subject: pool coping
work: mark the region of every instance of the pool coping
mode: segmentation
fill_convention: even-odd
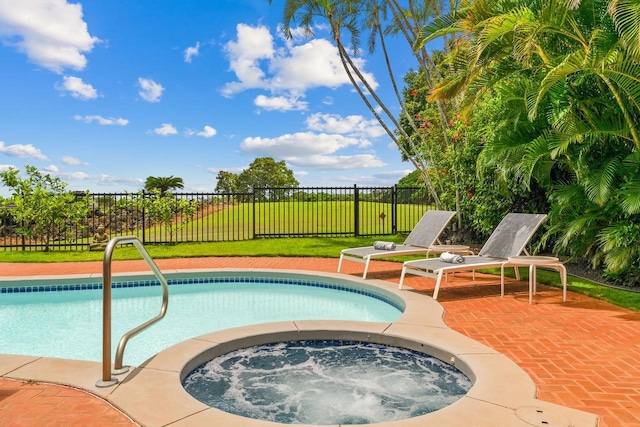
[[[342,321],[292,321],[262,324],[223,330],[188,339],[159,353],[126,374],[119,376],[120,382],[111,388],[97,388],[95,382],[101,377],[101,363],[30,356],[0,354],[0,376],[12,379],[29,380],[67,385],[88,391],[104,399],[143,426],[193,426],[215,424],[229,426],[266,427],[280,424],[237,416],[209,407],[190,396],[182,387],[180,381],[188,371],[214,354],[244,347],[277,341],[304,339],[328,339],[369,340],[383,344],[399,345],[431,354],[457,367],[470,377],[475,384],[465,396],[450,406],[426,415],[400,421],[376,423],[379,427],[410,427],[426,425],[467,426],[492,426],[499,425],[522,426],[538,425],[588,427],[598,425],[598,416],[589,413],[538,400],[536,386],[524,370],[502,354],[449,328],[444,322],[444,308],[430,297],[407,289],[401,291],[392,283],[379,280],[366,280],[338,273],[323,273],[294,270],[248,269],[222,269],[232,273],[291,274],[307,278],[327,278],[351,283],[357,286],[373,287],[401,298],[406,304],[405,312],[393,323]],[[164,274],[196,274],[219,273],[221,269],[163,270]],[[101,277],[94,274],[66,276],[62,279],[81,279]],[[139,277],[149,272],[113,275],[121,281],[125,277]],[[14,282],[46,278],[32,277],[10,278]]]

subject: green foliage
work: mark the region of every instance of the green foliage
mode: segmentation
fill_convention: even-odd
[[[236,192],[238,175],[227,171],[222,170],[218,172],[216,177],[217,183],[215,190],[216,192],[227,193],[231,193]]]
[[[274,190],[269,189],[297,188],[300,184],[295,178],[292,170],[287,167],[285,161],[276,162],[272,157],[265,157],[263,158],[256,158],[248,167],[239,174],[235,174],[227,171],[220,171],[217,176],[218,182],[216,187],[216,191],[228,193],[234,192],[239,193],[250,193],[255,188],[265,189],[260,191],[258,197],[269,200],[281,200],[284,196],[292,194],[290,191]]]
[[[158,190],[162,194],[174,189],[183,189],[184,187],[183,179],[179,177],[175,177],[172,175],[168,177],[158,177],[150,176],[146,178],[145,185],[145,190],[151,192]]]
[[[55,239],[64,240],[73,226],[80,223],[88,215],[88,200],[86,196],[80,198],[73,193],[66,190],[67,185],[59,178],[53,178],[48,174],[44,175],[33,166],[25,166],[27,177],[20,177],[18,169],[12,168],[6,171],[0,172],[0,178],[5,186],[11,190],[12,196],[5,200],[0,200],[6,211],[13,219],[17,225],[17,232],[26,237],[45,244],[45,250],[49,251],[49,243]],[[8,205],[12,205],[12,209],[6,209]]]
[[[419,122],[419,128],[416,133],[407,128],[407,132],[413,138],[417,132],[421,134],[422,148],[430,152],[433,159],[426,171],[439,191],[440,200],[445,208],[458,210],[460,219],[457,239],[467,241],[484,241],[499,222],[509,212],[545,212],[547,208],[546,195],[537,185],[530,189],[524,188],[514,176],[502,178],[495,173],[501,169],[501,165],[484,163],[479,163],[478,159],[487,141],[495,137],[496,126],[495,119],[503,114],[507,107],[503,98],[492,91],[480,90],[476,87],[469,89],[475,99],[475,108],[472,115],[466,116],[464,111],[449,111],[450,119],[448,123],[448,142],[441,136],[441,117],[436,104],[427,100],[424,76],[413,71],[404,77],[408,85],[404,92],[407,104],[406,108]],[[422,185],[422,176],[416,172],[409,175],[406,179]],[[445,57],[441,55],[433,55],[445,61]]]
[[[194,217],[198,209],[198,203],[182,198],[178,198],[168,192],[163,193],[156,189],[151,194],[145,193],[139,193],[130,199],[123,199],[123,203],[132,205],[137,208],[141,208],[145,209],[146,216],[153,222],[161,226],[169,236],[169,242],[173,243],[176,236]]]
[[[397,184],[397,186],[402,187],[418,187],[421,185],[422,181],[420,174],[418,170],[414,170],[400,179]]]
[[[637,282],[637,268],[631,260],[637,259],[640,236],[631,225],[639,222],[640,162],[636,153],[640,147],[640,136],[637,127],[640,122],[640,72],[637,15],[638,7],[634,2],[594,0],[576,2],[558,1],[526,1],[496,2],[489,0],[475,0],[466,13],[448,21],[451,29],[465,32],[471,47],[455,74],[447,77],[431,95],[433,99],[464,95],[464,105],[482,109],[475,91],[481,87],[503,103],[492,119],[493,135],[487,139],[480,158],[483,170],[495,170],[511,190],[514,182],[534,191],[542,187],[551,203],[548,233],[543,240],[557,252],[577,258],[587,258],[594,265],[604,264],[610,274],[621,275]]]

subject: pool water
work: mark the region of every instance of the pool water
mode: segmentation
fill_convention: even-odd
[[[348,341],[322,341],[317,340],[270,344],[237,350],[215,358],[197,368],[185,377],[182,385],[193,397],[210,406],[241,416],[287,424],[340,425],[363,424],[401,420],[426,414],[447,406],[464,396],[471,387],[471,381],[459,370],[433,357],[406,349],[369,343]]]
[[[202,283],[171,286],[168,309],[165,318],[130,340],[124,354],[124,364],[137,366],[150,357],[172,345],[195,336],[228,328],[268,322],[295,320],[318,320],[329,319],[392,322],[401,315],[401,310],[386,302],[369,296],[337,289],[277,283]],[[19,293],[0,293],[0,353],[17,354],[97,361],[102,358],[102,290],[96,290]],[[114,352],[120,337],[126,332],[158,314],[162,298],[162,289],[158,286],[113,289],[112,316],[112,351]]]

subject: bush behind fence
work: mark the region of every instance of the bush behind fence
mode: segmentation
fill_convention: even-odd
[[[53,241],[48,243],[51,250],[88,249],[98,225],[103,225],[110,237],[134,235],[145,244],[161,244],[183,242],[218,242],[280,237],[358,236],[403,234],[408,233],[427,210],[433,207],[424,188],[408,187],[352,187],[282,188],[256,188],[250,193],[176,193],[172,194],[176,208],[183,199],[197,207],[193,216],[188,217],[178,208],[172,209],[170,223],[160,222],[139,202],[140,198],[152,198],[158,196],[150,193],[93,193],[87,199],[90,214],[80,223],[68,223],[65,229],[56,230]],[[18,225],[13,222],[8,210],[1,215],[0,236],[3,250],[43,250],[46,242],[36,241],[17,234]]]

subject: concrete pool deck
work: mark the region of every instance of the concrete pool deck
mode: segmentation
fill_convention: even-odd
[[[640,411],[638,403],[640,395],[640,369],[636,361],[640,348],[640,314],[572,293],[567,303],[562,303],[560,290],[541,287],[533,305],[528,304],[527,284],[513,282],[508,285],[506,298],[499,297],[499,280],[479,278],[481,285],[469,286],[471,275],[458,274],[455,280],[443,288],[439,301],[446,311],[445,322],[448,326],[508,357],[526,372],[536,386],[539,400],[597,414],[600,418],[600,426],[640,426]],[[71,413],[86,415],[83,422],[78,421],[77,425],[134,425],[105,402],[89,394],[54,386],[13,382],[8,357],[0,365],[1,372],[6,378],[0,380],[0,425],[68,425]],[[241,268],[297,269],[333,273],[338,265],[336,259],[284,258],[197,258],[180,260],[156,260],[160,269]],[[63,274],[101,274],[102,263],[34,264],[0,264],[0,277]],[[372,266],[370,278],[389,282],[392,288],[399,279],[400,264],[376,261]],[[420,295],[424,289],[429,296],[434,284],[433,280],[416,276],[406,283],[419,291],[401,291]],[[114,263],[114,272],[148,271],[143,261]],[[362,266],[346,263],[342,272],[359,277]],[[71,398],[87,400],[82,404],[72,403]],[[93,421],[89,422],[91,409],[95,409]],[[95,369],[93,362],[87,362],[87,368]],[[64,366],[55,368],[64,375]]]

